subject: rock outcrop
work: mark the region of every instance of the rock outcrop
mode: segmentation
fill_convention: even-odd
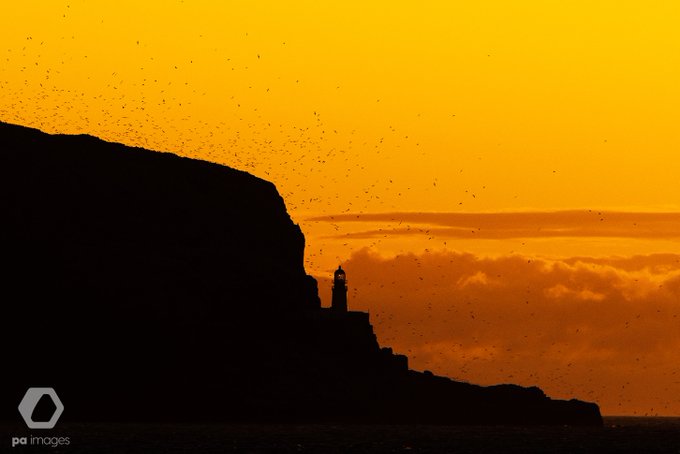
[[[6,266],[1,282],[0,337],[3,359],[11,372],[0,390],[3,403],[20,399],[28,386],[56,387],[66,408],[63,417],[74,421],[108,420],[123,421],[184,420],[188,421],[449,423],[602,424],[596,404],[548,399],[539,389],[508,385],[485,388],[408,370],[406,358],[378,345],[366,313],[337,314],[321,309],[315,280],[306,274],[303,266],[304,236],[288,215],[283,201],[272,184],[240,171],[206,162],[105,142],[89,136],[48,135],[28,128],[0,123],[0,187],[3,203],[0,243]],[[13,411],[1,416],[15,418]]]

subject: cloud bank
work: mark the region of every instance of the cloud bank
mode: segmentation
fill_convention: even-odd
[[[471,254],[450,252],[407,254],[386,258],[363,248],[342,265],[348,272],[351,308],[369,311],[381,344],[410,355],[412,367],[480,384],[511,382],[542,387],[549,395],[562,398],[576,397],[600,403],[604,414],[680,415],[680,255],[666,254],[598,259],[583,257],[555,260],[514,255],[494,258],[481,258]],[[323,295],[330,293],[328,280],[320,279]],[[530,224],[528,215],[522,222],[524,228]]]

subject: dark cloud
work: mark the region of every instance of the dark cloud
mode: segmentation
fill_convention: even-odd
[[[335,223],[367,223],[371,226],[368,230],[356,231],[334,235],[335,238],[373,238],[397,235],[427,235],[440,238],[468,238],[491,239],[560,237],[607,237],[630,238],[671,239],[680,238],[680,213],[647,213],[580,210],[576,211],[541,212],[490,213],[397,213],[342,214],[331,216],[312,217],[308,221]]]

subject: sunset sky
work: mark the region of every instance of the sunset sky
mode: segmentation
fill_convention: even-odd
[[[204,159],[245,170],[276,184],[294,221],[301,225],[307,238],[306,271],[320,278],[322,297],[329,304],[329,275],[340,262],[348,272],[351,308],[370,311],[380,342],[412,357],[410,366],[481,384],[507,382],[540,386],[552,397],[597,400],[604,414],[680,415],[680,83],[680,3],[676,1],[506,1],[372,2],[100,1],[26,1],[3,5],[0,28],[0,120],[60,133],[92,134],[107,140]]]

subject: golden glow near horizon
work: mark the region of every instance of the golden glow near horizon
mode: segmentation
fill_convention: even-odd
[[[680,212],[680,134],[676,125],[680,124],[680,4],[674,1],[589,1],[373,2],[290,2],[132,1],[88,2],[82,0],[48,2],[28,1],[4,6],[0,22],[0,119],[53,132],[93,134],[105,139],[209,160],[242,169],[275,183],[307,237],[307,270],[321,277],[365,247],[389,260],[399,254],[470,253],[495,259],[501,265],[515,255],[550,261],[575,256],[596,258],[664,253],[680,254],[680,243],[674,236],[621,234],[627,224],[606,225],[606,234],[558,237],[541,235],[480,239],[442,234],[404,235],[397,222],[371,221],[365,225],[312,218],[342,214],[401,213],[535,213],[585,209],[642,213]],[[680,414],[678,399],[650,402],[638,396],[620,406],[603,392],[604,412]],[[549,393],[564,396],[578,381],[540,383]],[[676,386],[671,376],[648,374],[650,386]],[[467,367],[469,381],[489,382],[482,372]],[[491,361],[494,380],[512,381],[511,373],[501,374]],[[386,229],[383,235],[357,236],[357,232]],[[592,380],[608,383],[593,364]],[[544,295],[569,295],[550,285]],[[422,369],[432,364],[416,357],[411,363]],[[565,354],[588,357],[586,347]],[[409,312],[397,303],[389,309],[403,315]],[[407,347],[406,336],[388,342]],[[435,371],[460,376],[440,364]],[[387,331],[389,323],[378,320],[375,327]],[[668,346],[667,361],[679,361]],[[409,305],[424,308],[425,300],[414,300]],[[351,260],[371,261],[361,252]],[[358,299],[368,309],[372,302]],[[427,222],[416,227],[431,230]]]

